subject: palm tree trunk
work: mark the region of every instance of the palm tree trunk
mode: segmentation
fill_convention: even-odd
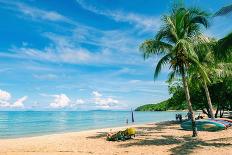
[[[214,115],[213,110],[212,104],[209,92],[206,81],[204,79],[204,87],[207,99],[208,104],[210,111],[211,119],[215,119]]]
[[[194,114],[190,98],[189,90],[186,77],[185,74],[184,68],[182,68],[182,79],[185,92],[187,104],[188,104],[188,109],[191,115],[192,127],[193,134],[192,137],[196,137],[197,135],[197,131],[195,119],[195,114]]]

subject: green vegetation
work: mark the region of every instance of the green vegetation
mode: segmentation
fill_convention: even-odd
[[[194,66],[200,71],[203,78],[208,79],[207,75],[204,70],[204,68],[200,65],[195,49],[196,45],[201,44],[206,46],[206,40],[202,32],[202,26],[208,28],[208,14],[200,9],[194,8],[186,8],[180,4],[175,6],[169,15],[164,15],[162,19],[163,24],[160,29],[157,33],[154,39],[150,39],[146,41],[142,44],[140,49],[144,54],[144,58],[148,58],[152,55],[157,55],[162,56],[156,67],[154,77],[155,79],[159,74],[163,66],[168,64],[170,65],[171,73],[170,78],[174,78],[176,75],[180,75],[182,78],[184,88],[189,111],[191,113],[193,128],[193,137],[197,136],[196,126],[189,91],[187,80],[187,73],[190,66]]]
[[[159,111],[176,110],[187,110],[187,106],[185,100],[179,101],[177,101],[173,98],[175,97],[173,97],[169,99],[161,102],[159,103],[153,104],[149,104],[143,105],[135,109],[135,111]],[[179,104],[176,104],[177,103]]]
[[[143,105],[135,109],[135,111],[160,111],[175,110],[187,110],[187,106],[185,100],[181,101],[175,101],[173,97],[169,99],[161,102],[159,103],[153,104],[149,104]],[[174,103],[179,103],[177,104]]]
[[[159,103],[155,104],[149,104],[141,106],[135,109],[135,111],[162,111],[171,110],[169,109],[170,107],[168,105],[168,100],[164,101],[163,101]]]
[[[169,86],[169,91],[172,97],[168,100],[155,105],[153,104],[147,105],[137,108],[137,110],[165,110],[173,108],[178,109],[188,108],[191,115],[193,133],[193,137],[197,136],[196,126],[193,109],[200,109],[212,118],[217,117],[218,111],[222,114],[225,109],[232,109],[231,100],[232,102],[232,33],[219,40],[205,36],[203,27],[208,28],[209,18],[209,14],[197,8],[186,8],[181,2],[173,6],[173,8],[169,14],[162,17],[162,25],[160,29],[156,34],[154,38],[144,41],[139,49],[143,52],[145,60],[146,59],[152,56],[157,56],[161,59],[157,62],[154,77],[155,80],[164,66],[168,66],[170,68],[170,72],[168,80]],[[213,113],[213,104],[217,109],[216,114]],[[220,13],[221,16],[224,13]]]
[[[213,104],[214,109],[216,109],[215,117],[223,117],[224,111],[232,111],[232,80],[231,76],[226,78],[220,78],[220,80],[214,82],[209,85],[209,91],[211,94],[212,106]],[[139,107],[134,110],[139,111],[157,111],[178,110],[186,110],[187,108],[184,91],[181,81],[176,81],[171,84],[169,84],[169,92],[172,96],[171,98],[165,101],[155,104],[147,104]],[[207,103],[207,99],[205,95],[204,89],[202,86],[198,86],[194,85],[194,82],[189,81],[190,85],[190,95],[192,98],[193,109],[196,110],[202,110],[202,112],[206,114],[210,117],[210,111]]]

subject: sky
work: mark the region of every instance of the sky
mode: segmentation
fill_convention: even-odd
[[[173,1],[161,0],[92,0],[0,0],[0,102],[0,110],[114,110],[128,110],[144,104],[160,102],[169,98],[168,86],[166,82],[169,70],[166,66],[154,83],[153,76],[154,68],[159,58],[153,57],[145,61],[139,49],[139,45],[145,40],[153,37],[161,25],[160,17],[170,11]],[[211,19],[211,25],[209,29],[205,30],[205,34],[211,37],[219,38],[222,37],[232,30],[231,15]],[[232,3],[232,0],[185,0],[186,6],[195,6],[200,7],[212,14],[222,7]]]

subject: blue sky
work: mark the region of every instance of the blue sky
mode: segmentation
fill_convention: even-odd
[[[169,98],[168,88],[165,82],[167,78],[168,69],[164,69],[157,81],[153,82],[153,71],[158,58],[154,58],[144,61],[142,56],[138,49],[140,43],[144,40],[153,37],[160,26],[160,17],[168,12],[171,7],[172,1],[158,0],[136,0],[132,1],[118,0],[87,0],[23,0],[19,1],[15,0],[0,0],[0,75],[0,110],[80,110],[109,109],[124,110],[136,107],[143,104],[151,103],[155,103]],[[204,32],[209,36],[218,38],[223,36],[232,30],[231,15],[212,19],[210,29]],[[198,0],[193,1],[187,0],[186,4],[200,7],[211,13],[215,12],[221,7],[232,3],[232,0],[206,0],[202,1]]]

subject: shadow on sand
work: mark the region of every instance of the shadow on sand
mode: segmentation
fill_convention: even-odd
[[[167,122],[157,123],[153,126],[154,125],[150,126],[138,127],[135,129],[138,131],[135,139],[131,140],[121,143],[118,144],[119,147],[123,147],[123,148],[127,147],[138,146],[153,146],[151,145],[157,146],[170,145],[170,147],[169,151],[174,155],[190,154],[191,153],[196,149],[198,148],[210,146],[217,147],[223,147],[232,146],[232,144],[227,142],[227,141],[232,140],[232,137],[214,139],[210,140],[204,141],[200,139],[190,137],[189,135],[181,136],[182,137],[175,136],[165,135],[166,132],[164,132],[165,129],[169,129],[182,130],[176,125],[180,123],[178,122],[173,121],[171,122]],[[92,139],[105,138],[107,134],[107,132],[99,132],[94,136],[86,137]],[[157,137],[154,138],[154,134],[156,134],[158,133]]]
[[[107,132],[97,132],[97,134],[93,136],[86,137],[86,138],[91,139],[97,139],[102,138],[106,138],[107,134]]]
[[[189,154],[193,152],[194,150],[194,149],[202,147],[207,146],[221,147],[232,146],[232,144],[220,142],[224,140],[220,139],[215,139],[207,141],[203,141],[199,139],[194,139],[191,137],[178,137],[161,135],[161,138],[157,138],[141,140],[134,142],[135,141],[128,143],[120,144],[121,147],[140,146],[154,145],[159,146],[167,145],[171,145],[175,144],[179,146],[172,147],[170,150],[171,153],[175,155],[185,154]],[[228,137],[231,139],[232,139],[232,137]]]
[[[180,128],[175,125],[180,123],[177,122],[172,121],[174,122],[165,122],[156,124],[156,126],[152,127],[140,127],[136,129],[145,130],[144,135],[148,135],[143,139],[135,140],[131,141],[128,143],[119,144],[120,147],[142,146],[156,145],[157,146],[170,145],[174,145],[174,147],[170,146],[169,152],[170,150],[171,154],[177,155],[184,154],[189,154],[191,153],[195,150],[193,149],[209,146],[217,147],[221,147],[232,146],[232,144],[225,142],[232,139],[232,137],[223,138],[208,140],[209,141],[204,141],[200,139],[189,137],[191,136],[181,136],[181,137],[165,135],[161,135],[155,138],[154,137],[150,138],[149,138],[152,133],[157,133],[157,131],[161,131],[165,129],[174,129],[181,130]],[[163,132],[158,132],[161,133]]]
[[[155,123],[153,127],[139,127],[135,128],[138,130],[153,131],[161,131],[165,129],[178,129],[178,127],[176,127],[176,124],[180,124],[179,122],[173,121],[165,121],[167,122]]]

